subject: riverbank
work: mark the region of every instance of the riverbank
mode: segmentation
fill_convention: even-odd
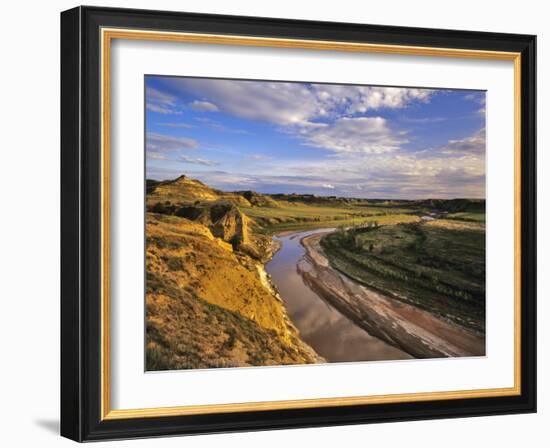
[[[287,232],[275,235],[274,243],[279,249],[265,267],[270,276],[271,283],[275,286],[278,296],[282,297],[286,311],[299,333],[299,337],[325,359],[318,362],[350,362],[405,359],[412,357],[399,349],[371,335],[324,299],[307,285],[298,271],[297,266],[304,263],[305,250],[300,241],[305,236],[320,232],[325,233],[335,229],[317,229],[298,232]]]
[[[320,240],[325,233],[306,236],[300,240],[306,251],[306,255],[298,264],[298,270],[307,285],[319,295],[369,333],[374,336],[418,358],[458,357],[465,356],[481,356],[485,354],[485,342],[484,338],[454,324],[436,317],[428,312],[393,299],[359,284],[332,268],[320,245]]]
[[[146,223],[147,241],[146,271],[147,275],[146,292],[146,370],[163,370],[307,364],[319,362],[317,354],[301,340],[280,298],[270,284],[262,260],[254,258],[213,234],[209,227],[182,217],[148,213]]]
[[[307,342],[303,340],[298,329],[290,317],[288,311],[277,287],[272,281],[271,276],[266,272],[265,265],[258,264],[256,265],[261,283],[277,301],[281,304],[282,310],[282,317],[286,332],[285,338],[289,343],[291,345],[295,347],[301,352],[306,354],[309,359],[314,361],[313,364],[325,363],[326,359],[316,352]],[[273,256],[283,247],[278,241],[276,245],[274,242],[274,249]]]

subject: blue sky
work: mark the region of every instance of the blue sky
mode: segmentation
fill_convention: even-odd
[[[147,76],[145,80],[146,126],[146,178],[161,180],[172,179],[182,174],[199,179],[213,187],[228,191],[253,190],[263,193],[304,193],[369,198],[485,198],[485,92],[474,91],[262,81]]]

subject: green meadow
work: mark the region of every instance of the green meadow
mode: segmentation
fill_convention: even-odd
[[[448,219],[423,222],[342,229],[323,238],[321,244],[333,267],[357,281],[400,300],[430,311],[445,318],[482,333],[485,329],[485,226],[479,224],[475,227],[460,224],[448,225]]]

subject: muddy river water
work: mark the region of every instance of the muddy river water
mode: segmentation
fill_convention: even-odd
[[[409,356],[400,350],[370,335],[320,297],[305,284],[297,269],[297,264],[304,256],[305,250],[299,241],[304,237],[315,233],[328,232],[333,229],[319,229],[314,230],[283,234],[274,237],[281,245],[280,249],[266,266],[266,270],[271,276],[273,284],[277,287],[287,309],[289,316],[294,324],[298,329],[303,340],[309,344],[315,351],[329,362],[341,362],[387,360],[408,358]]]

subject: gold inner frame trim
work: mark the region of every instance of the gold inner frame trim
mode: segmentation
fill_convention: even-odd
[[[217,413],[294,409],[389,403],[512,396],[521,394],[521,195],[521,53],[448,48],[408,46],[295,39],[286,39],[207,34],[148,31],[132,29],[101,28],[101,35],[101,209],[101,341],[101,398],[101,420],[194,415]],[[110,51],[112,39],[120,39],[263,47],[390,54],[432,57],[447,57],[513,61],[514,65],[514,277],[514,386],[506,388],[429,392],[381,395],[272,401],[127,409],[111,409],[110,370],[110,168]]]

